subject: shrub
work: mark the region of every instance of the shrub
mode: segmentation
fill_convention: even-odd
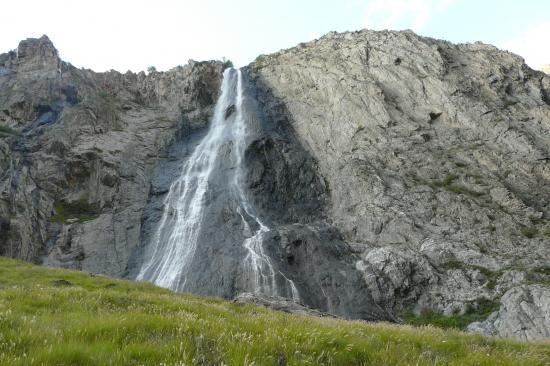
[[[520,230],[523,235],[528,238],[531,239],[538,235],[539,230],[535,227],[531,226],[532,227],[522,227],[521,230]]]
[[[233,62],[229,59],[226,59],[224,56],[222,59],[224,67],[224,69],[229,68],[233,68],[234,66]]]
[[[19,136],[21,133],[18,131],[7,126],[1,126],[0,124],[0,137],[15,136]]]
[[[99,213],[99,208],[95,205],[89,203],[86,196],[82,196],[78,201],[68,202],[64,201],[60,201],[54,206],[55,210],[55,214],[51,218],[51,222],[63,223],[67,223],[71,219],[75,219],[79,222],[83,222],[95,219]]]

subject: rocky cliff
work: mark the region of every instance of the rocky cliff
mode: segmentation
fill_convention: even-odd
[[[218,92],[223,64],[219,62],[193,62],[165,73],[140,74],[111,72],[101,73],[78,69],[60,60],[57,52],[47,36],[37,39],[29,39],[21,42],[17,50],[0,56],[0,122],[2,126],[0,144],[1,179],[0,222],[3,231],[0,237],[0,254],[46,264],[119,276],[125,274],[128,258],[139,241],[142,213],[149,194],[151,173],[167,147],[181,135],[206,125]]]
[[[249,68],[258,89],[258,98],[274,123],[290,128],[302,146],[317,163],[316,170],[324,180],[327,222],[340,233],[357,257],[356,265],[377,302],[397,313],[411,309],[417,315],[431,310],[448,315],[475,312],[492,305],[497,310],[502,299],[499,317],[510,317],[510,301],[516,301],[510,292],[519,291],[535,309],[526,310],[513,335],[529,338],[530,320],[545,312],[537,337],[550,336],[548,313],[550,241],[550,77],[528,68],[520,57],[480,43],[459,45],[417,36],[411,32],[364,32],[329,34],[317,40],[267,56],[260,56]],[[545,283],[545,287],[530,288],[531,283]],[[541,302],[528,295],[535,290]]]
[[[299,286],[309,306],[346,316],[400,320],[402,316],[492,314],[470,325],[471,331],[527,339],[550,337],[550,77],[527,67],[520,57],[480,43],[456,45],[407,32],[361,32],[333,34],[258,59],[243,70],[257,103],[262,129],[246,147],[247,187],[256,208],[275,228],[266,244],[275,260]],[[0,55],[0,229],[0,253],[46,264],[121,276],[131,276],[158,216],[162,198],[182,161],[206,126],[220,87],[222,63],[191,63],[164,73],[140,74],[79,70],[60,60],[50,41],[46,37],[21,42],[18,51]],[[220,209],[203,234],[206,240],[235,235],[231,211]],[[204,289],[221,258],[210,250],[199,268],[205,268]],[[233,286],[220,275],[221,296],[237,296]]]

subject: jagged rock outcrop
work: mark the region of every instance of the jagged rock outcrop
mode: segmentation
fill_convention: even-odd
[[[550,337],[550,288],[538,285],[527,285],[513,288],[506,292],[501,299],[501,305],[499,310],[491,315],[483,322],[476,322],[469,325],[468,330],[488,335],[497,335],[505,337],[511,337],[523,340],[542,339]]]
[[[469,328],[489,334],[527,339],[547,337],[550,243],[550,76],[528,68],[520,57],[480,43],[458,45],[418,36],[411,32],[363,31],[329,35],[271,55],[263,55],[243,70],[251,93],[256,97],[261,129],[245,150],[246,187],[256,208],[272,229],[264,244],[273,260],[299,286],[306,305],[329,313],[360,318],[398,320],[405,311],[421,314],[428,310],[451,316],[474,312],[488,304],[498,310],[487,321],[474,324]],[[143,248],[158,221],[164,197],[181,164],[203,134],[218,93],[223,65],[217,62],[193,63],[162,73],[140,74],[79,70],[60,60],[51,42],[45,38],[23,41],[17,51],[0,56],[0,254],[48,264],[131,278],[144,255]],[[195,267],[195,292],[230,297],[237,295],[239,250],[224,245],[220,250],[205,249]],[[241,222],[220,197],[221,187],[215,186],[208,198],[212,215],[202,228],[201,237],[228,243],[242,236]],[[225,116],[229,121],[235,112],[229,107]]]
[[[408,309],[420,315],[425,309],[451,315],[471,312],[489,302],[499,305],[501,296],[511,287],[534,281],[548,285],[550,249],[550,77],[529,68],[520,57],[480,43],[458,45],[418,36],[411,32],[362,32],[331,33],[319,39],[270,55],[263,55],[250,65],[249,72],[258,90],[258,100],[274,125],[290,130],[314,161],[325,186],[326,220],[351,247],[357,256],[357,266],[375,299],[398,315]]]
[[[17,50],[0,56],[0,122],[4,127],[0,142],[0,162],[2,169],[0,180],[0,221],[2,228],[0,239],[0,254],[51,265],[119,276],[125,272],[128,258],[139,241],[142,213],[149,194],[151,174],[158,160],[173,141],[192,130],[206,126],[219,89],[223,67],[221,62],[192,62],[164,73],[139,74],[114,72],[100,73],[77,69],[59,59],[57,52],[47,36],[37,39],[29,39],[21,42]]]

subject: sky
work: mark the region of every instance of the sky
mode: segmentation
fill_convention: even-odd
[[[521,55],[531,67],[539,69],[545,64],[550,64],[550,0],[275,0],[153,0],[97,0],[91,1],[57,0],[28,0],[4,1],[0,6],[0,53],[15,49],[20,40],[45,34],[50,37],[63,59],[78,67],[90,68],[96,71],[117,70],[122,72],[146,70],[151,65],[162,71],[185,63],[189,60],[231,59],[237,67],[246,65],[260,55],[274,52],[317,38],[330,31],[343,31],[364,29],[410,29],[422,35],[458,42],[483,41]]]

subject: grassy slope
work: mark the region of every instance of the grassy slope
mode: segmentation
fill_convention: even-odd
[[[119,280],[77,272],[44,268],[0,257],[0,365],[7,365],[127,365],[154,364],[184,365],[188,364],[211,365],[223,364],[238,365],[252,364],[259,365],[414,365],[418,364],[463,365],[546,365],[550,363],[550,348],[548,343],[533,343],[527,344],[468,335],[457,331],[425,327],[421,328],[290,315],[250,305],[238,305],[223,301],[175,294],[148,284]],[[60,278],[70,282],[63,284]]]

